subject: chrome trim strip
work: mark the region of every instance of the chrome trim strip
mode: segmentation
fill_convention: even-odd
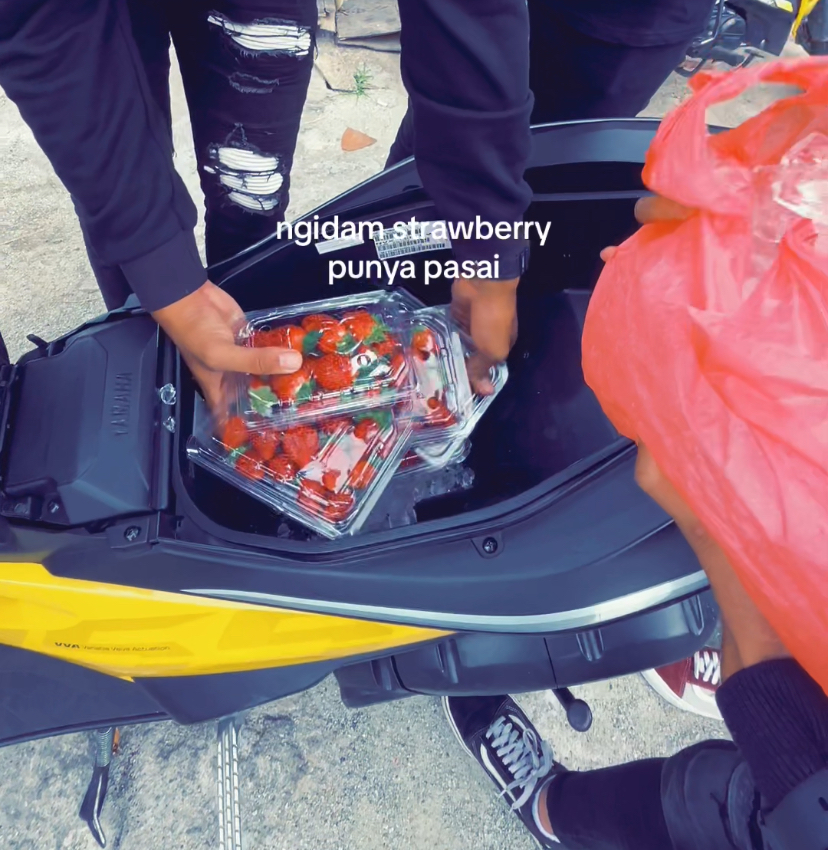
[[[708,584],[705,572],[699,571],[690,575],[583,608],[549,614],[512,616],[458,614],[304,599],[250,591],[204,588],[182,589],[183,593],[232,601],[315,613],[454,631],[469,631],[507,633],[544,633],[593,627],[650,609],[703,590]]]

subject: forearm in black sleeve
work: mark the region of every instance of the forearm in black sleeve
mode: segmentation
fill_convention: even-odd
[[[414,126],[414,148],[419,174],[440,215],[450,221],[471,222],[478,216],[489,224],[521,222],[532,195],[524,176],[530,149],[530,120],[532,101],[529,85],[529,18],[525,0],[400,0],[403,79],[410,97]],[[518,238],[510,240],[454,240],[454,250],[459,260],[490,260],[495,252],[500,254],[498,278],[514,278],[523,271],[528,257],[528,241]]]
[[[104,263],[120,266],[145,309],[155,310],[174,302],[205,283],[206,275],[196,249],[193,231],[197,218],[195,207],[172,164],[172,143],[163,117],[151,96],[138,52],[132,37],[130,21],[122,0],[4,0],[0,7],[0,85],[15,104],[75,202],[95,252]]]
[[[716,697],[723,717],[750,770],[762,798],[768,826],[771,832],[771,850],[824,850],[828,845],[828,705],[828,696],[793,658],[767,661],[741,670],[729,678],[719,689]]]

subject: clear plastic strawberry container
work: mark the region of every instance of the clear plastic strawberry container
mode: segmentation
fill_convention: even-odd
[[[190,459],[280,512],[331,540],[356,532],[363,524],[396,470],[406,449],[411,430],[409,415],[396,416],[392,408],[378,408],[346,416],[329,417],[313,424],[303,423],[285,428],[250,429],[241,417],[233,417],[226,422],[220,437],[211,436],[204,415],[187,447]]]
[[[412,413],[416,425],[412,450],[431,466],[438,467],[454,461],[465,441],[507,380],[508,372],[505,363],[492,367],[490,375],[495,392],[485,397],[472,390],[465,363],[475,352],[473,341],[452,321],[448,307],[434,307],[419,310],[411,314],[411,323],[405,339],[411,361],[416,389]]]
[[[377,291],[249,314],[238,338],[239,344],[253,346],[282,346],[301,351],[305,359],[302,368],[293,374],[274,376],[240,376],[237,380],[236,409],[249,429],[264,430],[318,420],[322,416],[347,414],[409,401],[413,396],[413,376],[409,360],[402,343],[410,314],[395,297],[388,293]]]

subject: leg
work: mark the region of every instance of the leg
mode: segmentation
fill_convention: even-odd
[[[701,847],[718,850],[759,850],[763,846],[758,827],[759,797],[746,763],[732,742],[708,741],[686,749],[667,760],[662,775],[662,801],[664,816],[675,850],[696,850]]]
[[[593,771],[564,773],[554,778],[548,787],[546,803],[552,830],[568,850],[673,850],[661,803],[661,784],[664,759],[649,759]]]
[[[649,47],[635,47],[600,41],[573,28],[564,17],[554,13],[540,0],[529,0],[530,22],[530,86],[536,99],[532,119],[533,124],[596,118],[633,117],[646,107],[653,95],[685,56],[686,44]]]
[[[385,164],[386,169],[398,163],[414,154],[414,135],[413,114],[410,102],[397,133],[395,140],[390,149],[388,157]]]
[[[708,741],[683,750],[671,758],[634,762],[596,771],[563,774],[554,778],[546,790],[546,805],[550,824],[557,837],[571,850],[660,850],[757,850],[762,846],[757,827],[758,796],[746,765],[734,744],[728,741]]]
[[[317,7],[314,0],[224,0],[210,4],[202,0],[180,0],[173,8],[172,33],[188,100],[201,185],[205,196],[206,248],[209,265],[228,258],[275,232],[288,204],[289,178],[302,112],[312,69]]]
[[[163,0],[129,0],[126,4],[131,19],[133,35],[144,64],[148,85],[153,99],[160,109],[166,125],[171,129],[169,82],[169,50],[170,44],[169,31]],[[132,292],[119,266],[106,265],[96,255],[89,242],[81,220],[81,227],[90,262],[107,308],[111,310],[122,306]],[[170,129],[171,149],[172,139]]]

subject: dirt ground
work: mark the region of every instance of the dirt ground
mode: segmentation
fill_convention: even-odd
[[[358,711],[344,709],[331,679],[311,691],[254,711],[242,732],[243,819],[248,850],[370,850],[397,847],[407,850],[527,850],[534,845],[503,805],[477,767],[459,751],[435,700],[424,698]],[[87,261],[70,200],[12,104],[0,92],[0,304],[0,324],[14,359],[27,349],[26,333],[52,338],[103,310]],[[112,849],[124,850],[199,850],[217,845],[214,726],[184,728],[166,723],[124,730],[122,752],[114,763],[111,788],[103,819]],[[332,92],[315,72],[295,160],[291,213],[306,211],[380,170],[406,105],[395,55],[335,47],[323,38],[319,53],[329,78],[350,82],[356,69],[367,69],[371,84],[364,96]],[[583,736],[568,730],[562,710],[544,694],[531,694],[522,700],[561,760],[576,768],[591,768],[634,758],[666,754],[697,740],[725,733],[721,725],[679,712],[659,700],[637,676],[577,689],[591,703],[595,718],[593,729]],[[77,735],[0,749],[0,846],[9,850],[92,850],[96,845],[76,814],[91,772],[89,737]],[[199,193],[180,79],[172,80],[178,167],[195,198]],[[768,101],[773,93],[761,93],[715,110],[712,121],[733,126]],[[665,83],[645,114],[662,115],[687,93],[683,81],[675,76]],[[339,139],[348,126],[377,138],[375,145],[353,153],[342,152]]]

